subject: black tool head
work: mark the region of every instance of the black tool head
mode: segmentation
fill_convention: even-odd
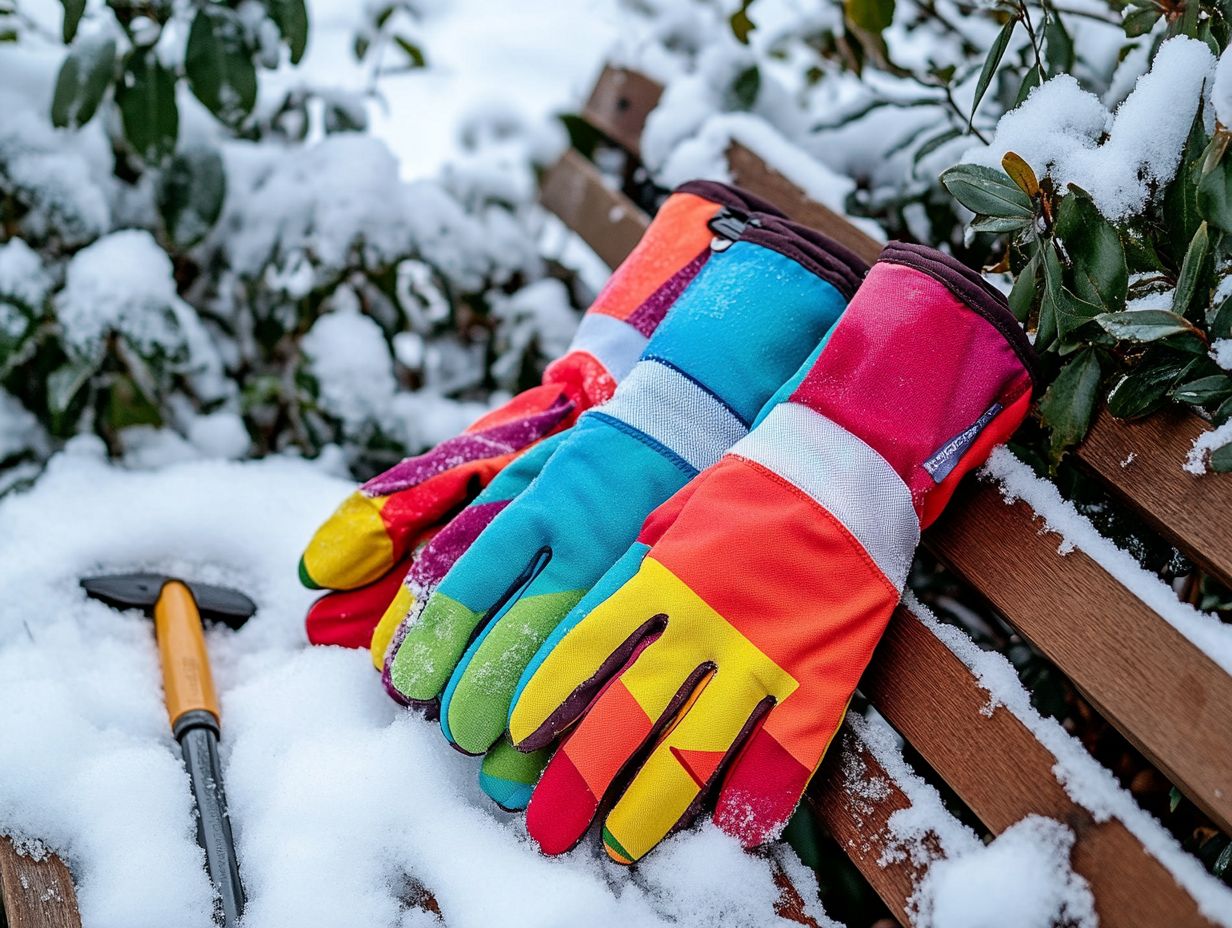
[[[249,597],[235,590],[152,573],[128,573],[85,578],[80,581],[88,595],[118,608],[138,608],[148,612],[152,610],[165,583],[173,579],[184,583],[191,591],[203,618],[220,622],[232,628],[239,628],[256,610],[256,605]]]

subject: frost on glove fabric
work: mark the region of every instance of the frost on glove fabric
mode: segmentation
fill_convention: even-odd
[[[541,648],[523,678],[510,719],[511,738],[522,749],[542,749],[575,724],[540,779],[528,807],[528,830],[547,853],[561,853],[580,841],[604,800],[615,801],[604,822],[603,840],[612,858],[634,862],[717,793],[715,821],[750,847],[775,837],[796,806],[843,718],[846,706],[898,601],[922,529],[940,514],[959,480],[1020,425],[1032,398],[1031,349],[1000,294],[953,259],[917,245],[887,246],[843,316],[806,366],[774,397],[746,439],[648,518],[638,541]]]
[[[587,412],[561,440],[531,484],[496,516],[459,559],[420,610],[409,618],[387,651],[385,678],[391,689],[413,703],[440,703],[441,725],[447,737],[465,752],[482,753],[504,735],[514,689],[526,664],[549,633],[633,541],[646,516],[742,437],[765,402],[799,365],[840,314],[865,269],[861,261],[819,234],[776,217],[755,215],[746,222],[727,216],[717,219],[714,252],[659,327],[637,365],[607,405]],[[486,763],[484,788],[505,807],[520,807],[529,793],[527,782],[496,784]]]
[[[388,609],[408,571],[411,549],[425,541],[429,532],[464,506],[513,459],[547,436],[569,427],[583,410],[607,400],[634,363],[669,306],[707,260],[712,233],[707,224],[719,210],[774,210],[758,198],[723,184],[699,181],[682,185],[667,200],[635,249],[616,271],[583,318],[570,351],[547,367],[542,384],[517,396],[452,439],[422,455],[406,459],[362,486],[318,529],[301,558],[300,577],[306,586],[346,592],[325,596],[312,607],[305,623],[312,643],[368,647],[380,617]],[[387,642],[392,625],[385,630],[379,643]],[[384,650],[374,651],[378,666]]]

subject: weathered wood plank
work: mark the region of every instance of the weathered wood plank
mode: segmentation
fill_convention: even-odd
[[[953,571],[977,589],[1080,688],[1093,705],[1223,829],[1232,831],[1232,677],[1079,549],[1060,556],[1057,536],[1042,532],[1042,521],[1021,501],[1007,507],[995,486],[971,483],[962,488],[938,523],[925,535],[924,541]]]
[[[542,183],[540,199],[543,205],[555,214],[584,240],[608,266],[615,267],[636,245],[648,222],[647,217],[631,200],[619,191],[610,189],[597,169],[577,152],[569,150],[549,170]]]
[[[640,155],[640,140],[647,117],[657,105],[663,93],[663,86],[638,72],[608,65],[602,72],[582,112],[583,118],[618,145],[635,156]]]
[[[923,872],[900,854],[884,859],[892,841],[887,820],[897,811],[911,807],[911,802],[877,760],[845,726],[811,784],[805,801],[824,826],[899,922],[905,925],[912,924],[909,901]],[[860,784],[877,783],[877,800],[860,798]],[[933,846],[937,857],[943,856],[938,846]]]
[[[1209,928],[1210,924],[1187,893],[1159,861],[1152,857],[1118,819],[1099,822],[1070,798],[1053,773],[1055,758],[1017,717],[1001,706],[985,714],[989,696],[968,668],[923,622],[907,609],[899,607],[859,688],[992,832],[999,833],[1031,813],[1048,816],[1069,826],[1076,835],[1072,866],[1089,881],[1101,924],[1105,928],[1134,928],[1141,925],[1168,925],[1174,928]]]
[[[9,928],[81,928],[74,886],[68,869],[58,856],[51,854],[38,860],[19,854],[9,837],[0,837],[0,905]]]
[[[1079,461],[1096,474],[1153,527],[1199,565],[1226,585],[1232,586],[1232,475],[1211,473],[1199,477],[1184,471],[1181,466],[1196,437],[1210,430],[1210,426],[1195,415],[1172,407],[1135,422],[1118,421],[1103,409],[1097,417],[1087,437],[1076,451]]]

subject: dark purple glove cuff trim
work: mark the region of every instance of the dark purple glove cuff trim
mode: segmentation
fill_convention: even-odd
[[[888,244],[877,260],[903,265],[927,274],[946,286],[957,298],[987,320],[1003,335],[1020,359],[1031,380],[1033,392],[1039,387],[1037,356],[1024,330],[1010,310],[1005,296],[993,287],[978,273],[951,256],[926,246],[895,241]]]

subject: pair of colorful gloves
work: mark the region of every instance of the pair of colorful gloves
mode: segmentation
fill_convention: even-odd
[[[731,187],[697,182],[677,190],[584,318],[572,350],[548,369],[543,386],[523,394],[458,438],[367,483],[317,532],[300,565],[305,583],[333,589],[308,614],[308,636],[316,643],[370,646],[391,696],[438,711],[445,736],[464,752],[485,755],[480,783],[505,808],[527,808],[528,830],[546,853],[562,853],[580,841],[606,802],[603,841],[612,858],[633,863],[710,801],[718,824],[752,847],[776,836],[794,809],[841,722],[846,706],[899,599],[921,530],[940,514],[958,481],[1016,429],[1027,412],[1033,387],[1031,349],[1000,294],[952,258],[923,247],[891,244],[871,270],[838,245]]]

